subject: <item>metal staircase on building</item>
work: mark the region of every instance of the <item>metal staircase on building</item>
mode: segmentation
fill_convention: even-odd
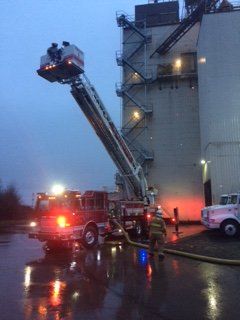
[[[123,12],[117,12],[117,22],[118,26],[124,28],[128,28],[132,30],[138,34],[141,37],[145,40],[146,39],[146,35],[135,25],[135,21],[131,19],[129,15],[127,15]]]
[[[219,1],[220,0],[201,0],[194,10],[189,14],[187,18],[183,19],[179,25],[162,44],[152,53],[150,57],[154,57],[152,56],[157,53],[161,55],[165,54],[183,37],[197,22],[201,21],[202,17],[205,12],[210,12],[216,5]]]
[[[117,65],[122,67],[125,65],[127,65],[133,71],[141,77],[144,82],[152,82],[152,75],[149,73],[145,71],[145,72],[136,68],[131,62],[128,57],[127,57],[120,52],[118,50],[116,53],[116,57]],[[133,56],[134,55],[131,55],[131,59]]]
[[[141,110],[144,114],[148,114],[148,115],[152,114],[152,106],[150,105],[144,105],[139,102],[135,97],[128,92],[130,88],[123,85],[116,85],[116,92],[119,97],[123,97],[125,95],[129,100],[130,101]]]
[[[121,133],[122,131],[122,135],[127,137],[129,135],[134,131],[140,128],[143,128],[144,126],[143,122],[144,118],[142,117],[137,121],[136,121],[132,118],[126,123],[125,124],[124,128],[122,128]]]
[[[141,144],[134,140],[130,140],[122,131],[122,135],[124,139],[131,151],[132,152],[134,153],[138,162],[142,166],[144,165],[146,161],[152,161],[154,160],[154,156],[153,152],[150,152],[145,149],[141,146]]]
[[[131,59],[142,49],[143,49],[144,45],[151,41],[151,37],[141,30],[146,30],[144,29],[146,28],[139,29],[141,28],[136,27],[135,22],[129,19],[132,19],[127,15],[123,13],[117,13],[117,20],[118,26],[124,28],[124,29],[128,28],[128,29],[133,31],[133,33],[137,34],[139,38],[139,40],[133,50],[128,54],[127,55],[117,51],[116,56],[117,65],[122,66],[126,65],[136,73],[146,82],[152,81],[152,75],[144,70],[140,70],[133,65],[133,63],[131,63]],[[144,25],[143,21],[140,25],[144,26]],[[129,39],[131,36],[130,34]]]
[[[151,84],[153,80],[151,71],[148,70],[146,66],[146,59],[143,59],[142,63],[138,62],[137,66],[134,60],[138,55],[145,54],[146,50],[146,46],[151,40],[151,36],[147,34],[145,21],[135,21],[125,13],[121,12],[117,14],[117,23],[119,27],[129,30],[129,34],[125,39],[123,43],[124,47],[124,53],[118,51],[116,54],[117,65],[125,68],[125,78],[123,83],[116,85],[116,92],[118,96],[123,98],[124,109],[128,107],[134,110],[139,110],[139,119],[130,118],[122,127],[122,133],[127,144],[136,157],[141,163],[143,166],[148,161],[153,161],[153,153],[146,151],[137,140],[140,136],[143,136],[146,129],[146,118],[152,115],[152,106],[146,103],[146,99],[142,103],[142,95],[139,99],[138,94],[143,91],[146,92],[147,86]],[[126,49],[130,46],[130,50]]]

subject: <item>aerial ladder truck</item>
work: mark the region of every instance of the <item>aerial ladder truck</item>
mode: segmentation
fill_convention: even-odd
[[[154,207],[154,198],[156,194],[156,190],[149,188],[141,165],[137,162],[125,141],[117,129],[102,101],[97,92],[84,73],[84,53],[74,45],[64,41],[62,48],[58,49],[55,43],[48,49],[47,54],[41,57],[40,67],[37,71],[38,75],[44,78],[50,82],[56,82],[70,85],[72,95],[100,139],[118,169],[123,181],[124,199],[119,199],[119,201],[112,202],[111,206],[114,202],[114,208],[118,208],[121,219],[126,226],[127,222],[131,221],[131,225],[134,225],[137,233],[140,234],[146,230],[147,220],[150,216],[151,206]],[[37,239],[39,232],[44,235],[43,228],[38,231],[35,235]],[[80,203],[80,213],[84,206]],[[84,230],[79,237],[82,237],[86,232]],[[92,207],[92,212],[96,209]],[[43,236],[43,240],[48,238]],[[86,220],[84,227],[86,229]],[[109,202],[108,207],[107,211],[109,211]],[[95,245],[96,239],[93,242]],[[89,247],[92,244],[88,243]]]

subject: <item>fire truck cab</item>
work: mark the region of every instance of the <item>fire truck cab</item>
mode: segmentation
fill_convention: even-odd
[[[87,191],[82,195],[77,191],[66,191],[60,195],[51,195],[44,193],[38,193],[35,206],[36,220],[35,225],[29,235],[30,238],[35,238],[43,242],[46,242],[48,247],[51,248],[58,246],[63,246],[67,247],[71,246],[74,241],[81,241],[85,247],[91,248],[97,243],[99,235],[105,234],[109,225],[108,222],[108,204],[107,193],[102,191]]]

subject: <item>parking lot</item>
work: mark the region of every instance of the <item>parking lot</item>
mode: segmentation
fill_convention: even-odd
[[[240,280],[239,267],[227,266],[221,266],[188,259],[171,255],[166,255],[165,261],[160,263],[156,258],[149,260],[146,250],[131,247],[121,242],[116,245],[102,245],[90,251],[82,249],[75,253],[67,252],[60,252],[53,254],[45,254],[42,248],[42,244],[35,240],[28,239],[26,234],[1,232],[0,237],[0,253],[2,258],[0,264],[0,300],[1,320],[44,319],[64,320],[87,319],[208,319],[239,319],[238,306],[240,302],[239,290]],[[203,241],[212,241],[207,231],[202,234],[187,238],[168,245],[184,249],[198,250],[196,243],[199,243],[199,248],[203,248]],[[238,244],[237,240],[222,239],[214,237],[215,241],[219,241],[221,247],[230,246],[237,248]]]

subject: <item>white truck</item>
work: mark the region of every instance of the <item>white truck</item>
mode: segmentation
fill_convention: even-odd
[[[225,236],[232,237],[239,235],[240,231],[240,192],[221,196],[219,205],[215,205],[206,207],[201,210],[201,221],[203,225],[209,229],[220,229]]]

